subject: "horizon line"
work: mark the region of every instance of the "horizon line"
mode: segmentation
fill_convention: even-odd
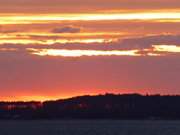
[[[147,96],[180,96],[180,94],[168,94],[152,93],[139,93],[135,92],[129,93],[112,93],[114,92],[108,93],[107,91],[107,93],[91,94],[85,94],[81,95],[73,96],[62,98],[51,99],[39,100],[0,100],[0,103],[5,102],[13,103],[14,102],[38,102],[42,103],[52,101],[67,100],[76,98],[88,96],[92,97],[101,96],[113,95],[116,96],[131,95]]]

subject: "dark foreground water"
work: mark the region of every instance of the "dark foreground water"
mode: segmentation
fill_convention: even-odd
[[[66,121],[0,121],[0,135],[180,135],[180,121],[127,121],[105,120],[68,120]]]

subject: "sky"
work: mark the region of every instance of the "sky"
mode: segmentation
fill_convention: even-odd
[[[109,93],[130,93],[153,94],[180,94],[180,60],[180,1],[174,0],[105,0],[36,0],[0,0],[0,94],[0,100],[7,101],[51,100],[82,95],[91,95]]]

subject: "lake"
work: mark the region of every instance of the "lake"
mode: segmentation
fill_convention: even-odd
[[[137,121],[105,120],[71,120],[45,121],[47,120],[42,121],[36,120],[38,121],[0,121],[0,135],[180,135],[180,121]]]

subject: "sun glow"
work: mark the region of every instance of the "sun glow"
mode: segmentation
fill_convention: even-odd
[[[154,51],[165,52],[176,53],[180,53],[180,46],[174,45],[153,45]]]
[[[37,96],[31,95],[29,96],[21,96],[13,97],[13,99],[9,97],[5,97],[3,98],[2,96],[1,100],[4,101],[13,101],[11,102],[16,101],[27,101],[25,102],[30,101],[44,101],[51,100],[55,100],[60,98],[60,95],[59,97],[57,96],[58,97],[54,96],[50,97],[52,96]]]
[[[0,17],[0,24],[23,24],[42,23],[48,23],[54,21],[89,21],[108,20],[165,20],[180,20],[180,12],[139,12],[135,13],[108,13],[104,14],[100,13],[92,14],[25,14],[27,15],[19,14],[1,14]]]
[[[27,50],[31,52],[31,54],[42,56],[56,56],[69,57],[73,57],[90,56],[113,56],[111,55],[120,56],[139,56],[138,51],[136,50],[121,51],[119,50],[106,51],[92,50],[74,50],[58,49],[41,49],[27,48]]]

